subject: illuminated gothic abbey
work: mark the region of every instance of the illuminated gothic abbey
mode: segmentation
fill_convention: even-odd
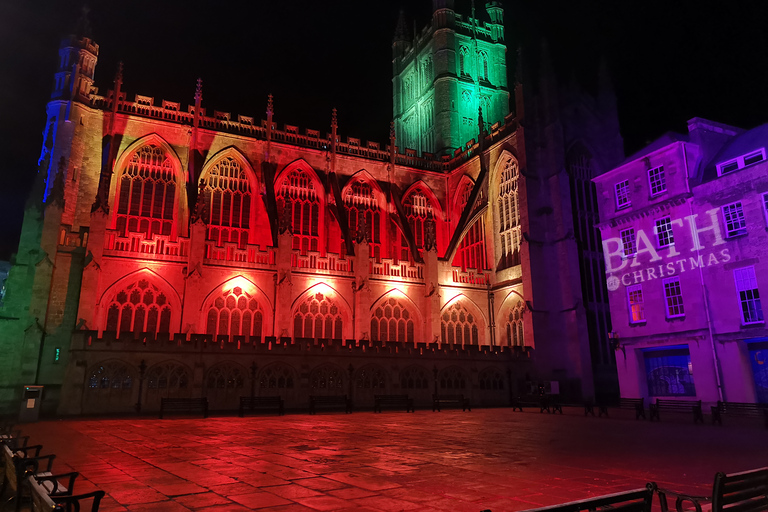
[[[432,22],[416,34],[408,34],[402,18],[393,41],[393,123],[386,145],[339,135],[335,110],[327,132],[278,124],[271,96],[263,119],[216,111],[205,104],[200,82],[191,106],[141,95],[127,98],[119,71],[110,90],[100,94],[93,81],[100,48],[87,33],[65,38],[59,49],[60,61],[47,114],[38,178],[26,211],[23,232],[1,313],[0,403],[15,408],[22,384],[46,385],[45,408],[68,414],[157,410],[162,396],[207,396],[214,410],[234,409],[240,395],[282,395],[288,408],[306,408],[309,395],[348,394],[358,407],[372,406],[374,394],[407,393],[426,406],[433,393],[463,393],[476,405],[504,405],[539,381],[558,381],[561,394],[574,400],[595,395],[595,389],[615,389],[615,365],[607,337],[610,327],[600,240],[595,227],[597,197],[590,179],[619,163],[623,156],[613,93],[603,73],[597,95],[558,86],[544,51],[534,81],[521,76],[508,88],[502,5],[491,0],[475,18],[454,10],[453,0],[434,0]]]

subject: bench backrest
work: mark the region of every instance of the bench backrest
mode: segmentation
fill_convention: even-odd
[[[644,398],[620,398],[620,404],[626,404],[630,405],[643,404],[644,402]]]
[[[433,394],[433,399],[436,400],[462,400],[464,399],[464,395],[458,394],[460,395],[441,395]]]
[[[682,408],[684,407],[701,406],[701,400],[681,400],[661,399],[657,399],[656,402],[657,407],[663,407],[674,408],[678,407]]]
[[[348,395],[320,395],[318,396],[310,396],[310,399],[316,402],[333,402],[346,401]]]
[[[57,506],[50,497],[46,491],[37,481],[32,475],[27,478],[27,483],[30,490],[32,502],[32,512],[42,512],[63,511],[64,508]]]
[[[723,473],[716,473],[713,491],[713,511],[721,511],[733,509],[737,509],[741,512],[756,512],[768,510],[768,467],[727,475]]]
[[[196,397],[194,398],[161,398],[161,404],[181,405],[192,404],[203,404],[207,403],[207,397]]]
[[[654,487],[652,484],[648,484],[645,489],[637,489],[629,491],[607,495],[595,498],[528,510],[524,512],[582,512],[600,510],[609,510],[625,512],[650,512],[651,510]]]

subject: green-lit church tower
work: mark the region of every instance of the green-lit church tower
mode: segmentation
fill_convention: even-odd
[[[485,16],[480,16],[473,7],[470,16],[456,12],[454,0],[433,0],[433,15],[431,23],[410,37],[403,13],[399,17],[393,42],[393,110],[397,140],[401,153],[408,149],[442,155],[449,154],[477,136],[478,107],[482,107],[484,120],[489,126],[502,121],[509,113],[509,92],[507,86],[506,47],[504,40],[503,9],[497,0],[485,3]]]

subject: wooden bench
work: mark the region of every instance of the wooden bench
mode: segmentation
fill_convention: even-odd
[[[712,424],[717,423],[722,426],[722,420],[721,415],[726,414],[736,416],[763,417],[765,421],[765,425],[768,429],[768,404],[735,402],[718,401],[716,406],[711,406],[712,420]]]
[[[433,411],[441,412],[441,406],[457,407],[461,407],[463,411],[467,410],[471,411],[470,401],[462,395],[439,395],[433,394]]]
[[[648,484],[645,488],[632,490],[593,498],[523,511],[524,512],[583,512],[599,510],[615,510],[623,512],[651,512],[653,493],[655,488],[654,484]]]
[[[597,404],[598,410],[598,417],[602,417],[604,414],[607,418],[609,416],[608,409],[612,407],[620,409],[634,410],[635,412],[636,420],[641,418],[646,419],[644,403],[644,398],[620,398],[619,403],[615,405],[601,404]]]
[[[159,417],[161,420],[166,412],[202,412],[204,418],[208,418],[208,401],[206,397],[201,397],[199,398],[161,398],[161,405]]]
[[[105,495],[105,491],[95,491],[90,493],[74,496],[51,496],[40,482],[31,475],[27,479],[26,484],[30,491],[32,503],[32,512],[65,512],[73,509],[77,511],[86,510],[80,505],[80,500],[93,499],[91,508],[91,512],[98,512],[101,501]]]
[[[387,407],[398,408],[405,407],[406,413],[410,412],[414,412],[414,400],[407,395],[374,395],[374,412],[381,412],[383,407]]]
[[[660,422],[660,411],[663,410],[673,412],[692,412],[693,414],[694,423],[701,422],[703,425],[704,421],[701,404],[701,400],[696,401],[686,400],[679,400],[657,399],[655,404],[650,404],[649,409],[650,414],[649,418],[651,422],[655,418]]]
[[[52,474],[52,468],[55,455],[29,457],[30,453],[22,449],[22,453],[12,453],[8,446],[3,446],[3,454],[5,474],[0,496],[9,488],[13,495],[11,499],[15,501],[15,511],[20,512],[22,500],[26,497],[24,492],[26,488],[25,482],[28,476],[34,476],[49,495],[54,496],[71,495],[78,473],[75,472],[55,475]],[[48,462],[41,472],[40,462],[44,460]],[[41,446],[32,447],[38,455]],[[68,479],[67,485],[62,484],[60,480]]]
[[[239,416],[243,417],[246,409],[252,412],[258,409],[274,410],[280,415],[284,415],[284,404],[283,399],[279,396],[241,396],[240,399]]]
[[[545,411],[549,414],[558,412],[563,415],[562,407],[562,403],[560,401],[559,396],[553,395],[543,395],[540,399],[540,413],[543,413]]]
[[[702,504],[711,504],[711,512],[721,512],[729,510],[744,512],[756,512],[768,510],[768,467],[727,475],[721,472],[715,474],[712,496],[694,496],[664,489],[657,489],[661,511],[668,512],[667,494],[672,495],[675,499],[675,510],[682,512],[686,502],[692,504],[697,512],[702,512]]]
[[[309,413],[311,414],[315,414],[317,408],[339,409],[344,408],[346,414],[351,414],[352,410],[352,406],[351,402],[346,395],[316,396],[310,396]]]
[[[523,407],[534,408],[539,407],[540,403],[528,400],[524,400],[518,396],[512,400],[511,406],[514,412],[516,409],[523,413]]]

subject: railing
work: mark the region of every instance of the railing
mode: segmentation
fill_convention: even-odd
[[[137,95],[135,101],[127,101],[123,92],[118,101],[118,112],[131,115],[136,115],[189,125],[194,123],[194,106],[189,106],[186,112],[178,110],[178,103],[164,101],[162,106],[154,106],[154,98]],[[477,155],[479,145],[474,143],[460,147],[454,155],[438,157],[430,153],[423,153],[419,157],[413,149],[405,149],[404,153],[397,152],[395,156],[395,164],[436,172],[445,172],[454,169]],[[237,121],[232,121],[228,113],[215,112],[213,117],[208,116],[202,107],[199,122],[201,128],[243,135],[262,140],[266,139],[266,121],[262,121],[260,125],[254,123],[252,118],[240,115]],[[275,124],[270,134],[273,141],[309,148],[324,150],[330,148],[331,136],[322,137],[319,131],[307,129],[304,134],[299,133],[298,127],[287,125],[280,131]],[[390,160],[389,145],[382,149],[378,143],[370,142],[363,146],[358,139],[349,137],[346,142],[337,141],[336,149],[339,154],[348,155],[385,162]],[[504,118],[503,124],[495,124],[487,138],[488,143],[493,143],[517,129],[517,123],[513,113]],[[91,106],[107,110],[111,110],[114,99],[112,94],[106,97],[93,94],[89,97]]]
[[[405,262],[395,263],[390,259],[383,259],[380,263],[371,260],[369,273],[373,276],[380,276],[397,278],[406,280],[423,281],[423,265],[419,264],[411,265]]]
[[[122,256],[131,256],[145,258],[170,259],[179,259],[188,257],[189,239],[178,237],[176,241],[165,235],[155,235],[151,238],[147,238],[143,233],[130,233],[125,237],[120,236],[116,230],[106,230],[105,243],[105,255]]]
[[[489,275],[483,272],[473,271],[469,271],[465,272],[457,269],[454,269],[452,273],[454,283],[457,283],[473,285],[477,285],[485,287],[489,282]]]
[[[266,246],[265,250],[261,250],[259,245],[247,245],[242,250],[237,243],[225,243],[218,247],[214,242],[206,242],[205,257],[205,263],[242,265],[255,266],[274,266],[276,259],[276,252],[274,248]]]
[[[298,269],[317,270],[329,273],[348,273],[353,271],[353,267],[352,260],[348,259],[342,259],[336,254],[329,253],[325,256],[321,256],[319,252],[309,252],[302,254],[298,251],[293,251],[291,257],[291,268]]]

